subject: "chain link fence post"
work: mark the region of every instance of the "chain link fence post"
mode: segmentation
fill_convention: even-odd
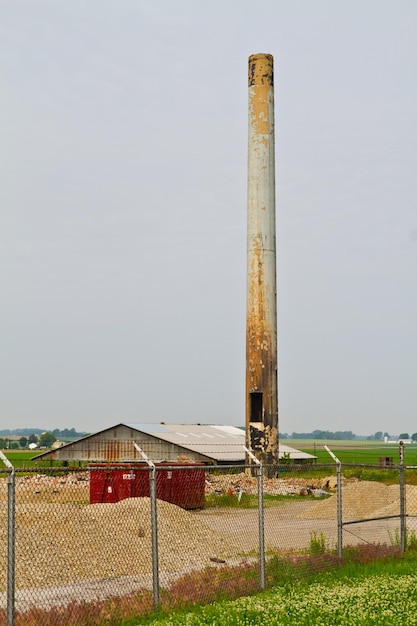
[[[15,471],[13,466],[1,450],[0,457],[9,470],[7,477],[7,500],[8,504],[7,517],[7,626],[14,626],[15,619]]]
[[[266,586],[265,561],[265,536],[264,513],[263,484],[263,466],[251,451],[244,447],[245,451],[254,462],[256,464],[257,476],[258,506],[258,517],[259,539],[259,550],[260,572],[260,586],[261,590],[265,590]]]
[[[153,590],[153,602],[155,611],[158,611],[160,602],[159,567],[158,542],[157,502],[157,473],[155,464],[151,461],[138,445],[137,443],[133,443],[134,447],[141,455],[149,466],[150,503],[151,511],[151,529],[152,551],[152,568]]]
[[[343,558],[343,517],[342,494],[342,465],[339,460],[337,463],[337,516],[338,538],[338,556],[340,563]]]
[[[405,482],[405,476],[404,453],[404,445],[403,441],[399,441],[400,475],[399,479],[400,487],[400,546],[401,554],[404,554],[406,547],[406,505]]]
[[[14,626],[15,602],[15,474],[14,469],[11,469],[8,475],[8,538],[7,593],[7,626]]]
[[[157,510],[157,474],[155,465],[151,464],[149,472],[150,488],[151,518],[152,540],[152,562],[153,584],[153,596],[154,608],[157,612],[159,608],[159,567],[158,544],[158,533]]]
[[[342,494],[342,466],[341,462],[328,447],[329,446],[324,446],[326,450],[334,460],[336,464],[337,480],[337,540],[338,558],[341,563],[343,556],[343,517]]]

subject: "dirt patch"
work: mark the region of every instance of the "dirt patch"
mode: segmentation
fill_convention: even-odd
[[[336,538],[337,532],[337,524],[332,520],[318,520],[302,519],[302,515],[311,505],[311,499],[297,499],[266,508],[264,514],[265,546],[267,550],[284,551],[307,548],[310,542],[312,532],[322,532],[332,540]],[[256,553],[259,549],[259,518],[258,511],[252,509],[214,508],[191,512],[192,515],[226,538],[233,538],[236,542],[236,536],[239,537],[240,554]]]

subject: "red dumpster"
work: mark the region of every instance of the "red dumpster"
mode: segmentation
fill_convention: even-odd
[[[97,503],[113,503],[128,498],[136,496],[141,492],[146,491],[146,484],[149,484],[148,475],[148,471],[142,471],[148,466],[141,467],[137,464],[95,464],[89,466],[90,474],[90,504]],[[147,494],[142,495],[149,495],[149,489]]]
[[[185,509],[196,509],[204,507],[205,499],[205,470],[203,464],[194,464],[186,467],[166,462],[157,464],[157,498],[177,505]]]
[[[108,463],[90,464],[90,504],[99,503],[114,503],[126,498],[135,497],[149,497],[150,493],[149,475],[150,475],[149,467],[143,463],[126,463],[120,464]],[[171,503],[186,509],[204,508],[205,480],[205,470],[203,464],[195,464],[185,467],[181,465],[167,462],[156,464],[156,480],[157,498]]]

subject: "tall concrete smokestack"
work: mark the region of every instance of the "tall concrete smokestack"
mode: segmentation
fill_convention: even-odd
[[[247,310],[246,333],[246,428],[247,446],[263,464],[276,466],[278,462],[278,408],[276,263],[274,112],[274,89],[273,56],[268,54],[257,54],[249,57],[248,85],[249,89],[248,150],[248,211],[247,234]]]

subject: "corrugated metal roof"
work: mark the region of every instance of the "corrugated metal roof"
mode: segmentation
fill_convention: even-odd
[[[77,446],[83,446],[80,453],[82,459],[106,459],[118,454],[120,458],[125,458],[126,453],[125,446],[123,453],[120,447],[123,443],[130,446],[132,440],[137,440],[139,444],[144,436],[155,440],[149,451],[150,458],[157,454],[159,460],[165,452],[158,445],[158,441],[175,446],[181,451],[176,453],[187,457],[187,451],[201,455],[203,460],[226,463],[245,463],[245,453],[244,448],[246,439],[245,430],[233,426],[202,424],[191,424],[139,423],[124,422],[117,425],[63,446],[54,451],[49,451],[36,456],[35,458],[77,458],[73,451],[77,451]],[[280,458],[289,453],[292,460],[312,460],[317,457],[279,443],[279,454]],[[138,432],[137,437],[133,432],[130,441],[123,441],[117,436],[109,436],[109,431],[116,430],[120,427]],[[107,433],[107,438],[100,440]]]
[[[233,426],[197,424],[154,424],[124,423],[124,425],[135,430],[157,437],[169,443],[174,444],[206,456],[217,461],[244,462],[245,458],[244,448],[246,439],[244,430]],[[317,457],[279,443],[279,455],[281,459],[285,453],[290,454],[292,460],[314,459]]]
[[[169,432],[167,428],[163,424],[139,423],[122,423],[126,426],[147,434],[157,434],[165,432]]]
[[[228,461],[233,462],[244,461],[245,455],[243,448],[245,444],[245,432],[235,427],[225,427],[213,425],[191,424],[154,424],[124,423],[124,425],[135,430],[154,436],[168,443],[180,446],[189,450],[203,455],[217,461]]]

